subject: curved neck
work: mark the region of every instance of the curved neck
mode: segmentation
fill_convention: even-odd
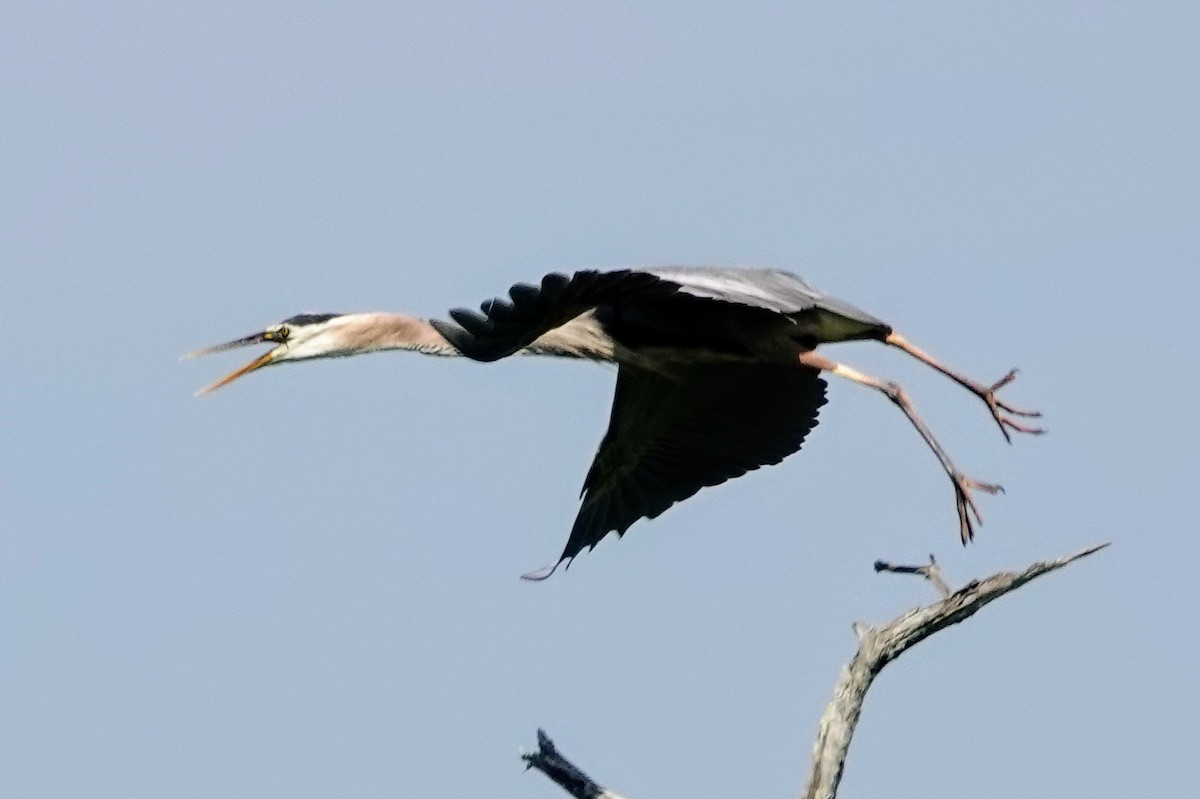
[[[440,356],[460,356],[460,352],[449,343],[427,320],[398,313],[374,312],[353,315],[353,319],[348,319],[346,334],[350,340],[349,350],[358,353],[387,350],[405,350]]]

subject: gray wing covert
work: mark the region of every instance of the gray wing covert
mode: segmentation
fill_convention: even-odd
[[[679,284],[681,292],[698,297],[758,307],[784,314],[795,313],[813,308],[824,298],[823,294],[810,286],[802,278],[784,270],[747,267],[665,266],[645,270],[659,277]]]
[[[620,270],[605,272],[586,270],[568,276],[556,273],[547,274],[538,286],[517,283],[509,291],[510,299],[492,299],[481,304],[482,313],[464,309],[453,309],[449,314],[458,325],[440,320],[430,320],[434,327],[464,355],[475,360],[492,361],[508,356],[531,344],[539,337],[598,305],[618,303],[632,299],[650,299],[677,293],[678,286],[646,271]]]
[[[690,366],[675,378],[624,366],[620,367],[610,424],[583,487],[583,502],[560,561],[572,558],[586,548],[592,548],[612,530],[621,535],[639,518],[653,518],[707,486],[716,485],[763,466],[777,463],[800,448],[810,430],[817,424],[818,409],[825,403],[825,383],[816,370],[786,365],[711,363]]]
[[[761,308],[792,317],[814,316],[822,319],[817,336],[826,341],[885,335],[891,329],[887,324],[849,303],[815,289],[797,275],[778,269],[727,267],[684,267],[651,268],[645,271],[681,286],[678,292],[698,297]]]

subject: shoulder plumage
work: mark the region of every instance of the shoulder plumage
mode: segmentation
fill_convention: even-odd
[[[449,313],[456,325],[436,320],[432,323],[444,337],[463,354],[475,360],[490,361],[508,356],[529,345],[546,332],[599,305],[622,302],[631,299],[670,295],[678,291],[679,286],[648,271],[623,269],[605,272],[591,270],[579,271],[570,276],[554,272],[545,276],[538,285],[516,284],[509,291],[509,299],[497,298],[481,303],[480,312],[456,308]]]

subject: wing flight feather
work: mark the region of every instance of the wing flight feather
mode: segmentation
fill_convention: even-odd
[[[647,271],[625,269],[605,272],[589,270],[580,271],[571,276],[555,273],[544,276],[539,286],[518,283],[509,290],[509,299],[498,298],[481,303],[480,312],[458,308],[449,312],[456,325],[440,320],[430,320],[436,329],[465,356],[480,361],[498,360],[532,344],[541,335],[600,305],[621,303],[632,299],[647,300],[676,293],[678,285],[662,279]]]
[[[765,465],[777,463],[798,450],[817,421],[818,410],[825,402],[825,383],[817,371],[788,365],[710,363],[687,366],[679,375],[667,376],[624,366],[620,367],[610,424],[584,484],[581,507],[560,560],[567,560],[594,546],[611,531],[622,535],[639,518],[653,518],[705,487],[719,484]]]

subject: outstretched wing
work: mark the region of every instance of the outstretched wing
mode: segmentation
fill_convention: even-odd
[[[519,283],[510,289],[510,300],[494,299],[481,304],[481,312],[454,308],[449,315],[459,324],[431,319],[432,324],[455,348],[468,357],[482,361],[498,360],[532,344],[537,338],[596,306],[608,304],[619,305],[633,300],[652,304],[655,299],[681,295],[737,306],[757,308],[787,316],[818,343],[869,338],[882,339],[891,329],[888,325],[848,303],[818,291],[793,274],[773,269],[714,267],[657,267],[649,269],[625,269],[606,272],[580,271],[571,276],[553,273],[543,277],[540,286]]]
[[[609,428],[584,483],[583,503],[559,562],[595,545],[612,530],[621,535],[641,517],[653,518],[707,486],[716,485],[764,465],[774,464],[800,449],[807,434],[817,423],[818,410],[825,402],[825,383],[817,370],[787,365],[730,363],[691,364],[672,377],[624,366],[620,368]]]
[[[465,309],[454,309],[449,314],[461,327],[439,320],[430,320],[435,328],[463,355],[478,361],[492,361],[508,356],[531,344],[539,337],[598,305],[618,303],[632,299],[646,299],[674,294],[679,286],[646,271],[622,270],[603,272],[589,270],[577,272],[571,276],[555,273],[544,276],[540,285],[516,284],[509,290],[510,300],[496,299],[483,302],[480,313]]]

